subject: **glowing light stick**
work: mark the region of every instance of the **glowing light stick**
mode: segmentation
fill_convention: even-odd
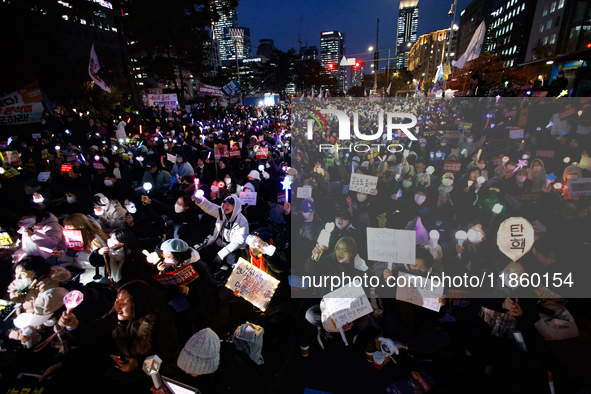
[[[152,190],[152,186],[153,187],[151,183],[147,182],[146,181],[143,185],[144,190],[147,192],[150,192],[148,191]]]
[[[507,163],[509,161],[509,157],[508,156],[504,156],[502,160],[503,163]]]
[[[44,199],[43,196],[37,193],[34,193],[33,200],[35,203],[39,203],[43,202]]]
[[[493,206],[492,211],[495,214],[500,214],[504,208],[503,205],[497,203]]]
[[[563,161],[567,164],[570,163],[571,159],[570,157],[565,157]]]
[[[400,198],[402,197],[402,192],[400,188],[396,194],[397,197]]]
[[[429,175],[432,175],[433,174],[435,170],[433,166],[429,166],[426,170],[425,172]]]
[[[66,314],[70,314],[73,309],[74,309],[82,303],[84,299],[84,296],[82,292],[78,290],[73,290],[66,294],[63,299],[63,302],[66,307]]]
[[[484,177],[483,176],[479,176],[481,177],[478,177],[476,181],[477,181],[478,184],[481,185],[486,181]]]
[[[55,148],[56,151],[58,151],[62,148],[58,145],[56,145]]]
[[[318,261],[322,254],[324,249],[328,247],[330,239],[330,233],[334,230],[335,226],[334,222],[326,223],[325,227],[320,233],[317,242],[321,247],[320,252],[312,255],[312,261]]]
[[[457,239],[459,247],[463,247],[464,242],[467,238],[467,234],[465,231],[461,230],[456,232],[455,237]],[[458,253],[458,258],[461,258],[462,253]]]
[[[477,161],[480,160],[481,155],[482,151],[482,149],[479,149],[477,156]]]
[[[288,198],[289,190],[290,190],[292,181],[286,178],[281,183],[283,186],[283,190],[285,190],[285,196],[286,202],[289,202]]]
[[[263,170],[264,172],[264,165],[259,165],[258,168],[258,170],[262,172]]]
[[[546,175],[546,182],[549,183],[553,182],[556,178],[556,177],[553,173]]]
[[[144,361],[142,369],[147,375],[151,376],[154,386],[154,387],[158,388],[162,386],[162,380],[159,371],[161,366],[162,360],[156,355],[148,357]]]
[[[434,248],[437,247],[440,236],[439,232],[436,230],[431,230],[429,233],[430,242],[432,247]]]
[[[554,184],[554,188],[557,190],[563,189],[562,188],[562,183],[558,182]]]
[[[469,188],[470,187],[472,186],[474,182],[471,180],[469,180],[467,184]]]

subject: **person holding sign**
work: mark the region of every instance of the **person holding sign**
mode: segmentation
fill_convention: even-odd
[[[169,190],[171,182],[171,174],[154,161],[150,160],[146,160],[145,165],[145,171],[142,180],[142,184],[149,183],[152,185],[152,193],[156,192],[162,194]]]

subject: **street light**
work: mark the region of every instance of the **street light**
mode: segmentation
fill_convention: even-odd
[[[369,52],[373,51],[374,47],[372,46],[371,45],[368,49]]]

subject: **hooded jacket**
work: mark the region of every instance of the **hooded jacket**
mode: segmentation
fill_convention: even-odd
[[[98,196],[101,196],[101,203],[103,200],[107,200],[107,204],[104,207],[104,211],[103,215],[99,216],[100,224],[108,229],[114,229],[123,228],[125,225],[125,216],[127,212],[121,205],[117,200],[108,200],[104,195],[99,193]]]
[[[32,227],[34,233],[29,237],[23,235],[22,244],[22,249],[15,253],[17,256],[25,254],[30,255],[37,255],[47,259],[51,254],[44,251],[38,248],[45,248],[50,249],[53,251],[66,249],[66,245],[64,239],[62,229],[56,217],[50,213],[46,218]]]
[[[115,132],[116,137],[119,143],[125,143],[127,139],[127,135],[125,129],[127,123],[123,121],[120,121]],[[123,140],[123,142],[120,141]]]
[[[249,233],[249,228],[248,221],[240,211],[241,207],[241,203],[238,197],[231,195],[230,198],[234,199],[234,209],[229,219],[224,213],[221,206],[212,203],[205,198],[201,199],[194,197],[193,198],[197,205],[206,213],[216,218],[214,233],[206,238],[204,246],[210,245],[222,236],[221,240],[224,247],[218,252],[218,256],[223,259],[236,250],[244,248],[246,238]],[[224,236],[224,230],[228,226],[227,232]]]
[[[11,301],[23,304],[16,310],[17,314],[24,313],[33,313],[39,315],[49,315],[60,309],[63,304],[63,297],[69,292],[65,288],[60,287],[60,283],[67,281],[71,278],[71,274],[66,269],[59,267],[52,267],[50,272],[32,281],[27,291],[18,291],[15,286],[14,281],[8,286],[8,294]]]
[[[532,191],[537,192],[541,192],[543,187],[546,185],[546,175],[545,166],[543,161],[538,159],[534,159],[531,163],[530,168],[527,169],[528,179],[532,180],[533,184]],[[533,166],[536,161],[541,165],[540,170],[533,170]]]

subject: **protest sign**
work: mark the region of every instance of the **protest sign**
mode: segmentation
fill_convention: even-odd
[[[229,157],[228,146],[226,145],[220,144],[216,144],[215,147],[215,156],[218,158],[227,158]]]
[[[558,113],[560,120],[564,120],[576,114],[576,109],[573,107],[570,108],[565,110]]]
[[[530,251],[533,245],[534,239],[534,230],[532,225],[525,219],[521,217],[513,217],[505,220],[500,226],[497,235],[497,244],[500,250],[513,261],[517,261],[524,255]]]
[[[461,162],[457,162],[447,161],[444,163],[443,172],[446,173],[456,173],[460,171],[461,169]]]
[[[84,246],[84,242],[81,230],[72,230],[64,229],[63,234],[68,248],[74,250],[83,251],[85,250]]]
[[[378,180],[378,176],[373,176],[361,174],[353,173],[351,176],[349,187],[349,190],[358,192],[370,194],[372,189],[376,189]]]
[[[258,141],[261,142],[264,140],[264,136],[262,135],[258,135]]]
[[[149,94],[147,98],[149,107],[158,105],[159,107],[166,106],[169,110],[177,107],[178,103],[177,94]]]
[[[6,151],[1,153],[2,160],[6,163],[12,165],[18,165],[22,164],[18,151]]]
[[[39,182],[47,182],[50,176],[51,176],[51,172],[40,172],[37,178]]]
[[[241,92],[242,88],[238,81],[234,79],[229,83],[223,87],[222,86],[221,92],[226,96],[232,96]]]
[[[153,278],[161,284],[166,287],[173,287],[184,286],[188,284],[200,276],[191,264],[188,264],[170,273],[161,273],[156,275],[152,275]]]
[[[509,131],[509,139],[523,139],[524,137],[524,129],[522,128],[510,128]]]
[[[286,196],[284,192],[279,192],[281,193],[277,193],[277,203],[282,203],[286,202]]]
[[[535,202],[539,199],[542,194],[541,192],[525,192],[527,193],[523,193],[520,197],[520,200],[522,203],[527,201],[528,202]]]
[[[332,320],[335,330],[342,327],[348,323],[350,323],[361,317],[373,312],[373,310],[365,293],[362,287],[358,287],[348,284],[324,296],[323,300],[327,311]]]
[[[37,123],[41,121],[43,111],[44,111],[43,102],[43,96],[39,84],[35,81],[27,86],[0,98],[0,125],[17,125],[22,124]]]
[[[397,286],[396,299],[416,305],[438,312],[441,306],[439,300],[439,299],[443,294],[443,284],[438,283],[432,284],[432,278],[428,278],[411,274],[404,272],[399,272],[399,275],[397,279]],[[401,286],[402,283],[406,286]]]
[[[233,149],[228,152],[230,158],[241,158],[241,151],[238,149]]]
[[[92,162],[93,166],[98,172],[102,172],[106,171],[106,169],[102,163],[98,162]]]
[[[553,158],[555,151],[551,150],[537,150],[536,153],[536,157],[539,158]]]
[[[62,164],[61,167],[61,172],[65,172],[65,173],[73,171],[72,170],[72,165],[70,164]]]
[[[257,192],[241,192],[239,196],[240,200],[242,204],[243,205],[247,204],[252,206],[256,205],[257,201]]]
[[[256,157],[257,159],[262,158],[267,158],[268,156],[268,148],[266,147],[259,147],[257,151],[256,152]]]
[[[221,87],[206,84],[200,83],[198,87],[198,91],[197,91],[199,95],[207,96],[211,96],[222,97],[225,95],[221,92]]]
[[[569,194],[573,197],[577,197],[583,195],[587,196],[591,195],[591,178],[579,178],[577,179],[570,179],[568,183],[569,190]]]
[[[176,156],[172,154],[168,153],[167,154],[167,160],[172,163],[176,163]]]
[[[225,286],[232,291],[237,296],[241,297],[263,311],[265,311],[279,284],[279,281],[248,262],[240,257],[238,262],[235,266]]]
[[[312,188],[310,187],[298,187],[297,190],[297,198],[307,199],[312,197]]]
[[[367,239],[368,259],[372,261],[377,261],[393,263],[408,264],[415,264],[416,251],[415,247],[416,243],[416,232],[412,230],[398,230],[383,228],[367,228]]]
[[[569,132],[571,127],[568,122],[569,121],[560,119],[559,114],[554,114],[551,123],[552,123],[551,130],[551,135],[560,135],[563,131],[567,133]]]
[[[2,175],[7,178],[11,178],[20,174],[21,173],[14,168],[10,168],[6,170]]]
[[[8,232],[0,232],[0,246],[5,246],[13,244],[13,242]]]
[[[67,155],[66,158],[66,162],[71,163],[71,162],[75,162],[77,160],[77,156],[74,154],[72,155]]]

